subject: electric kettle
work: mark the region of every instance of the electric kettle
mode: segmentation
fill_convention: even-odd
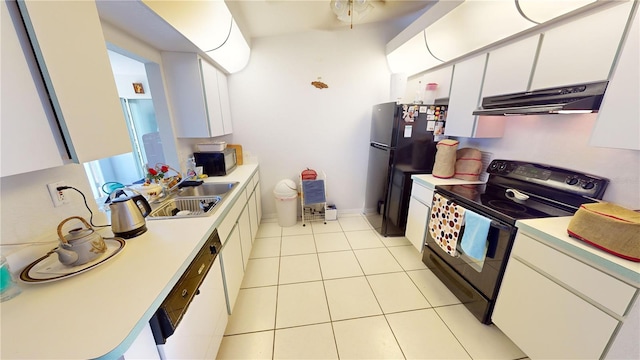
[[[151,211],[150,205],[143,195],[130,188],[116,190],[110,194],[109,199],[110,200],[111,222],[112,231],[115,236],[127,239],[135,237],[140,235],[147,231],[146,222],[145,218]],[[137,194],[128,197],[124,190],[129,190]]]

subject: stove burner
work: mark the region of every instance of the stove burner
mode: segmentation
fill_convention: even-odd
[[[526,213],[527,209],[525,206],[517,204],[516,203],[502,200],[491,200],[487,203],[495,209],[511,213]]]

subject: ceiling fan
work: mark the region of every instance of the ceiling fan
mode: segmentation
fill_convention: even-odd
[[[370,0],[331,0],[330,5],[333,12],[341,22],[350,23],[350,27],[353,28],[353,24],[354,20],[360,20],[364,18],[373,10],[374,6],[372,5]]]

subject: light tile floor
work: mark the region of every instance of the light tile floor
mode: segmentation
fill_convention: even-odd
[[[435,276],[421,261],[421,256],[405,237],[384,238],[374,231],[363,216],[357,215],[340,215],[337,221],[308,223],[304,228],[300,222],[292,227],[280,227],[275,219],[263,221],[255,240],[234,312],[231,316],[218,355],[218,359],[521,359],[527,357],[498,328],[481,324]]]

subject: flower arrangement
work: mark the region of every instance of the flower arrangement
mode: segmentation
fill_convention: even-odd
[[[166,164],[158,163],[153,167],[147,166],[146,183],[154,182],[170,188],[176,185],[180,181],[182,177],[180,173]],[[167,174],[170,171],[174,171],[175,175],[172,176]]]
[[[169,172],[170,168],[168,165],[162,164],[158,164],[154,167],[147,167],[147,171],[146,178],[149,183],[153,181],[154,182],[158,183],[163,179],[164,179],[166,173]]]

